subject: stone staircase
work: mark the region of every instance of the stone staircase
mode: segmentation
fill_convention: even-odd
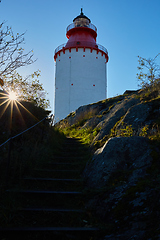
[[[46,159],[46,164],[40,168],[33,171],[32,176],[28,176],[21,180],[20,185],[16,188],[7,190],[6,192],[14,202],[19,203],[15,210],[11,210],[13,217],[8,225],[9,226],[0,227],[0,240],[5,239],[25,239],[77,239],[85,239],[87,240],[100,239],[100,232],[98,228],[92,226],[94,225],[89,214],[85,208],[85,196],[83,192],[83,181],[81,177],[82,169],[84,158],[88,151],[81,145],[79,141],[75,139],[67,138],[63,145],[61,154],[55,157],[51,160]]]

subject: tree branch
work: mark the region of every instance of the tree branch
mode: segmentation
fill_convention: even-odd
[[[4,22],[0,24],[0,77],[7,76],[11,75],[14,71],[23,66],[29,65],[35,62],[37,60],[33,60],[33,52],[32,50],[27,53],[25,53],[23,47],[22,49],[22,44],[24,44],[24,37],[25,33],[19,34],[18,32],[15,36],[11,28],[7,27],[4,27],[5,22]]]

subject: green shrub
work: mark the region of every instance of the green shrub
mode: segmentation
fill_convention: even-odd
[[[148,135],[148,131],[149,129],[148,125],[146,125],[142,128],[141,129],[139,136],[147,137],[146,136]]]
[[[111,136],[122,137],[130,137],[134,135],[134,131],[133,130],[132,125],[128,125],[124,126],[124,128],[121,128],[117,130],[112,130],[111,128]]]

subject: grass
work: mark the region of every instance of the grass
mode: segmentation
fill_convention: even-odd
[[[89,145],[93,139],[94,136],[93,133],[92,129],[87,129],[89,128],[80,129],[82,128],[76,129],[73,125],[72,127],[64,128],[62,132],[67,136],[75,138],[81,139],[81,140],[84,144],[88,144]]]
[[[60,125],[57,125],[55,128],[66,136],[74,138],[76,138],[80,139],[82,143],[88,145],[89,147],[95,137],[99,132],[102,129],[99,127],[93,129],[92,127],[82,127],[86,121],[90,119],[95,116],[95,110],[93,111],[89,111],[89,113],[83,113],[77,117],[79,118],[76,119],[76,123],[71,126],[66,119],[60,122]]]

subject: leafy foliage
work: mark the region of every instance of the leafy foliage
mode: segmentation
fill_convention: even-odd
[[[40,70],[37,71],[36,71],[32,74],[24,79],[23,79],[21,75],[16,72],[15,72],[12,74],[9,79],[6,75],[5,77],[3,89],[4,89],[8,92],[12,91],[16,93],[18,97],[19,100],[29,101],[34,103],[35,105],[40,107],[45,108],[49,107],[49,100],[45,99],[47,94],[44,89],[38,78],[39,78],[40,74]]]
[[[134,132],[132,126],[133,125],[126,125],[122,124],[124,125],[123,128],[117,129],[119,130],[115,129],[111,129],[111,133],[110,137],[116,137],[114,136],[119,137],[129,137],[133,136]]]
[[[138,68],[139,73],[137,73],[137,78],[140,83],[140,86],[143,88],[155,85],[156,84],[159,82],[160,82],[159,77],[160,79],[160,67],[156,62],[157,58],[160,54],[159,52],[153,59],[151,58],[148,59],[138,56],[138,62],[139,64],[137,68]]]
[[[17,93],[18,99],[33,102],[37,106],[39,106],[43,108],[47,108],[49,106],[49,102],[46,98],[46,93],[43,88],[42,84],[39,82],[38,78],[40,75],[40,70],[36,71],[32,74],[24,79],[17,73],[17,69],[23,66],[29,65],[36,61],[33,58],[33,52],[32,50],[26,53],[23,47],[24,43],[24,33],[20,34],[19,33],[15,34],[14,33],[11,27],[5,26],[5,22],[0,23],[0,85],[2,89],[8,92],[12,91]]]
[[[139,135],[145,137],[146,137],[148,133],[149,127],[150,126],[146,125],[145,126],[141,128],[141,131]]]

